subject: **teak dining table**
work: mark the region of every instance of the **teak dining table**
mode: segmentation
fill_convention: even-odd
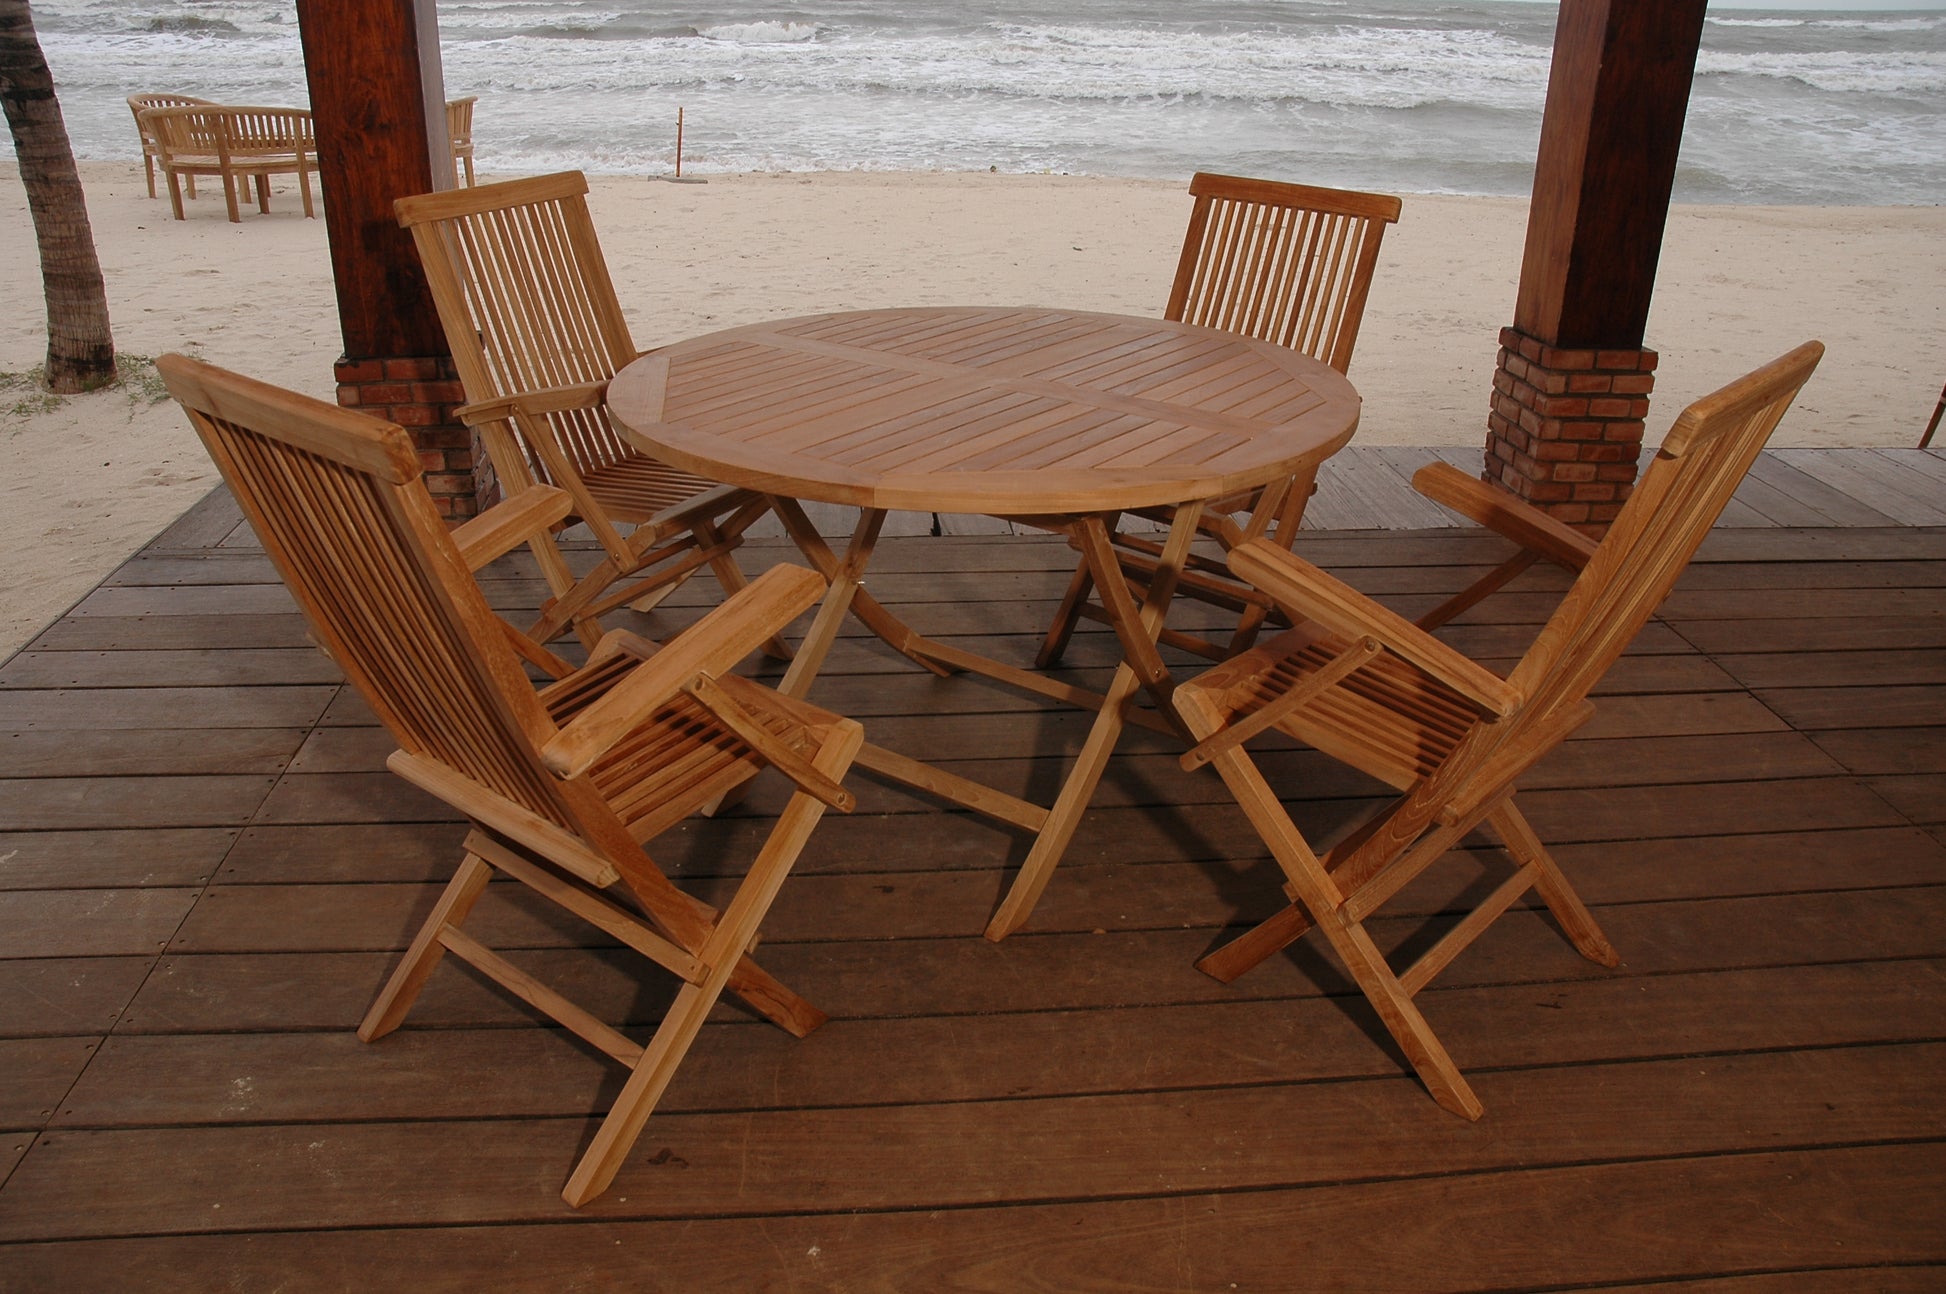
[[[817,315],[734,328],[653,350],[625,367],[609,385],[610,415],[642,450],[693,473],[769,495],[789,535],[831,585],[780,686],[788,695],[806,695],[847,613],[918,664],[940,675],[966,670],[1099,712],[1052,806],[1044,807],[870,743],[859,765],[1035,833],[1035,843],[985,932],[997,941],[1026,920],[1079,823],[1141,687],[1155,698],[1158,715],[1139,718],[1175,731],[1170,672],[1156,648],[1163,618],[1195,536],[1203,502],[1258,492],[1248,527],[1260,530],[1291,489],[1309,492],[1319,464],[1348,441],[1358,422],[1360,398],[1343,375],[1301,353],[1231,333],[1155,319],[1045,308],[956,307],[882,309]],[[876,602],[861,585],[881,526],[888,510],[992,515],[1066,534],[1083,555],[1123,651],[1105,695],[924,637]],[[1108,535],[1119,512],[1163,508],[1173,516],[1153,576],[1139,596],[1122,574]],[[800,499],[856,506],[860,516],[843,554],[834,553],[800,506]]]

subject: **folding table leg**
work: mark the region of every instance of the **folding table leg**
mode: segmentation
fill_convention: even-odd
[[[937,675],[944,676],[952,671],[918,653],[912,646],[921,637],[864,591],[863,578],[887,512],[864,508],[842,560],[835,556],[796,500],[776,495],[769,502],[803,554],[831,585],[779,688],[785,695],[804,698],[838,633],[847,610],[856,615],[865,626],[893,648]]]
[[[1197,531],[1198,505],[1191,503],[1178,508],[1140,612],[1134,610],[1113,553],[1093,535],[1083,546],[1105,605],[1117,616],[1116,630],[1124,646],[1124,660],[1115,673],[1090,733],[1018,875],[985,931],[986,938],[996,942],[1017,929],[1031,913],[1073,835],[1101,777],[1124,724],[1124,711],[1138,686],[1148,685],[1166,714],[1170,714],[1170,680],[1154,648],[1176,581]],[[1099,530],[1100,518],[1087,518]],[[1119,598],[1108,596],[1111,590],[1123,594]]]

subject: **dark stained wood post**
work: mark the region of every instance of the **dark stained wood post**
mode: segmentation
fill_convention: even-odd
[[[1657,356],[1643,341],[1705,11],[1705,0],[1562,0],[1513,327],[1503,329],[1484,475],[1569,523],[1598,531],[1613,519],[1633,487]]]
[[[471,516],[491,480],[473,434],[451,417],[463,396],[412,241],[393,216],[394,199],[452,185],[434,0],[296,0],[319,151],[319,167],[345,350],[336,367],[340,405],[361,408],[411,428],[425,465],[428,485],[447,516]]]

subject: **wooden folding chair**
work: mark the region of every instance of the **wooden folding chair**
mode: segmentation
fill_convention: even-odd
[[[1164,318],[1231,332],[1299,350],[1345,373],[1351,360],[1385,228],[1400,217],[1401,201],[1393,196],[1199,173],[1191,179],[1192,211]],[[1164,627],[1162,642],[1217,661],[1250,645],[1270,608],[1264,596],[1233,578],[1218,560],[1194,553],[1177,581],[1175,597],[1217,606],[1239,616],[1225,643]],[[1265,490],[1204,505],[1198,528],[1225,550],[1263,535],[1289,550],[1315,483],[1314,472]],[[1036,659],[1042,669],[1058,663],[1080,619],[1109,620],[1093,593],[1093,582],[1086,561],[1079,563]],[[1160,544],[1117,528],[1112,536],[1124,574],[1140,589],[1153,577]],[[1143,512],[1149,520],[1167,522],[1166,512]]]
[[[1522,545],[1519,561],[1542,557],[1579,569],[1577,580],[1517,666],[1504,679],[1441,642],[1425,627],[1505,581],[1504,567],[1415,625],[1263,538],[1244,543],[1229,554],[1230,567],[1289,615],[1295,627],[1176,689],[1174,703],[1199,743],[1182,758],[1186,768],[1213,763],[1283,871],[1289,906],[1196,964],[1225,983],[1317,926],[1349,970],[1437,1101],[1455,1113],[1478,1118],[1482,1106],[1413,1001],[1420,989],[1530,888],[1535,889],[1579,952],[1613,967],[1618,957],[1515,803],[1516,780],[1592,715],[1589,692],[1649,618],[1684,569],[1823,352],[1813,341],[1695,403],[1678,417],[1633,495],[1598,546],[1499,490],[1439,463],[1415,478],[1434,497],[1479,519]],[[1406,969],[1396,973],[1363,924],[1403,887],[1483,823],[1499,839],[1515,865],[1513,874]],[[1389,784],[1401,794],[1320,855],[1302,835],[1244,747],[1249,738],[1272,727]]]
[[[605,1189],[725,987],[796,1036],[807,1034],[825,1017],[758,967],[746,954],[760,922],[827,803],[849,811],[854,800],[839,784],[863,738],[859,726],[727,672],[740,659],[821,597],[826,582],[803,567],[776,567],[661,649],[620,630],[600,640],[585,667],[537,691],[521,667],[513,629],[491,611],[470,572],[566,515],[572,501],[552,487],[534,487],[449,533],[423,485],[417,452],[402,429],[172,354],[157,363],[324,646],[399,743],[388,767],[472,820],[460,868],[358,1030],[368,1042],[397,1027],[445,952],[452,952],[628,1067],[630,1076],[568,1182],[563,1197],[578,1206]],[[683,984],[647,1047],[637,1045],[461,929],[495,871],[515,879],[677,975]],[[675,887],[641,845],[768,765],[798,787],[726,909],[719,912]]]
[[[639,452],[612,426],[605,403],[608,380],[637,355],[587,209],[585,177],[572,172],[403,198],[394,205],[401,224],[412,232],[469,403],[457,412],[462,421],[478,428],[504,493],[511,496],[540,483],[560,488],[573,499],[573,518],[585,523],[605,555],[589,573],[577,579],[552,543],[536,549],[552,593],[530,634],[544,644],[571,625],[586,644],[600,637],[599,616],[626,603],[644,611],[705,565],[729,593],[746,582],[732,555],[745,529],[768,509],[760,495],[707,481]],[[789,656],[781,639],[765,645],[770,655]]]

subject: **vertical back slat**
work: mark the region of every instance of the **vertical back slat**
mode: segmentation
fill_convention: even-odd
[[[403,431],[171,356],[164,377],[183,404],[245,514],[323,643],[403,749],[441,764],[537,816],[565,826],[571,818],[552,777],[539,765],[538,746],[553,730],[484,596],[468,576],[416,474],[416,457]],[[320,425],[367,435],[391,462],[415,467],[403,484],[385,478],[368,465],[310,447],[304,438]]]
[[[1165,316],[1295,348],[1344,371],[1348,366],[1385,226],[1398,217],[1398,200],[1385,196],[1202,174],[1191,181],[1195,202]]]
[[[446,321],[463,383],[474,401],[525,391],[607,380],[635,351],[592,233],[582,193],[457,213],[414,226],[423,252],[444,252],[451,263],[439,277],[446,291],[463,304],[464,318]],[[600,410],[580,409],[553,415],[550,420],[569,463],[584,476],[629,455],[630,449]],[[530,467],[537,479],[551,479],[529,453]]]

